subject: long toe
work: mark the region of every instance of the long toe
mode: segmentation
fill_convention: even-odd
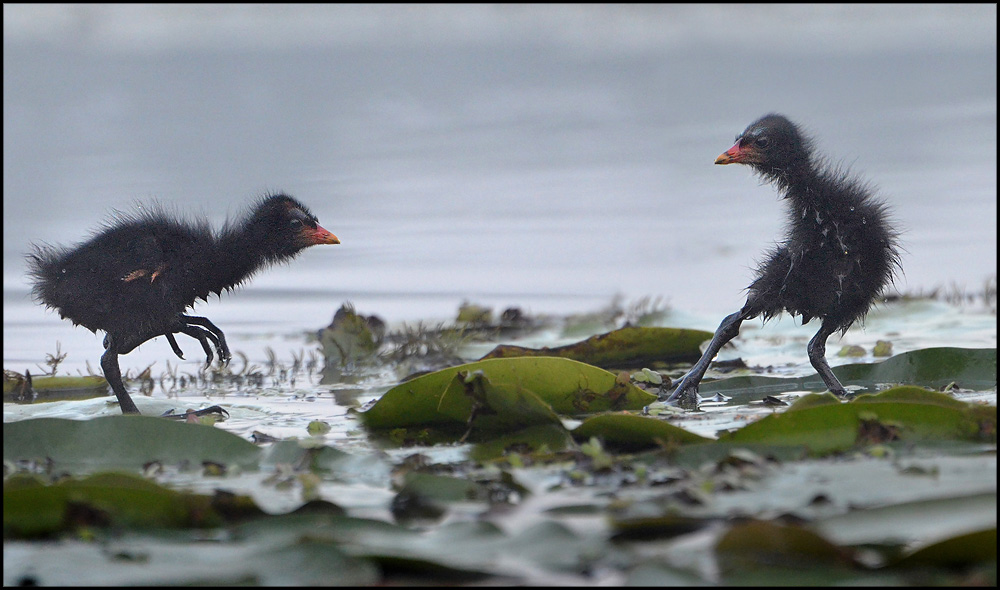
[[[229,414],[225,409],[217,405],[216,405],[198,410],[188,410],[184,413],[179,414],[175,413],[173,409],[167,411],[160,415],[159,417],[177,420],[184,420],[190,417],[199,417],[207,415],[216,415],[223,419],[228,418]]]
[[[678,406],[684,408],[697,409],[700,399],[697,385],[689,385],[683,382],[663,401],[669,404]]]

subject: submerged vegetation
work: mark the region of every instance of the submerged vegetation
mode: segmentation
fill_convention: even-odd
[[[316,336],[320,349],[281,363],[273,353],[259,366],[237,352],[233,365],[186,372],[172,364],[158,375],[147,369],[132,378],[170,396],[194,392],[225,405],[231,417],[219,425],[186,424],[145,416],[105,416],[84,421],[31,417],[31,411],[60,404],[17,405],[24,417],[4,425],[4,551],[16,557],[5,563],[5,583],[151,583],[358,584],[793,584],[994,585],[996,580],[996,348],[908,348],[887,358],[894,336],[882,333],[834,373],[857,396],[847,403],[830,396],[816,374],[732,359],[715,363],[703,386],[701,411],[680,411],[656,400],[697,356],[708,332],[667,328],[671,313],[658,301],[646,300],[627,305],[618,299],[602,311],[573,317],[535,317],[517,308],[495,311],[466,303],[450,324],[398,326],[344,305]],[[49,385],[38,376],[30,380],[41,401]]]

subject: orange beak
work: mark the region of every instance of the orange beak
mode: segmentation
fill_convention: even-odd
[[[762,153],[756,148],[751,145],[747,146],[742,145],[742,139],[740,139],[728,150],[715,159],[715,164],[725,165],[734,163],[751,165],[754,164],[761,164],[764,162]]]
[[[723,165],[735,163],[741,163],[745,161],[745,151],[741,149],[740,141],[737,141],[730,149],[717,157],[714,164]]]
[[[304,228],[302,233],[305,239],[310,245],[331,244],[341,244],[340,240],[333,234],[321,226],[317,225],[315,229]]]

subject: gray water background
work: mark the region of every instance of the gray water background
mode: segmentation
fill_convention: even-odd
[[[264,272],[238,293],[196,308],[228,331],[288,333],[323,326],[344,300],[393,322],[451,318],[463,299],[494,306],[519,305],[531,314],[595,310],[617,293],[630,300],[648,295],[690,315],[688,325],[713,330],[722,315],[738,309],[758,255],[780,238],[785,204],[743,167],[712,164],[747,124],[766,112],[783,112],[817,135],[820,150],[876,183],[902,229],[906,252],[897,289],[912,292],[954,286],[976,292],[996,270],[996,56],[996,5],[836,6],[496,6],[180,6],[4,5],[4,365],[39,362],[57,340],[78,357],[97,361],[101,339],[33,304],[22,261],[32,241],[66,244],[82,241],[114,211],[155,199],[173,209],[220,223],[265,191],[284,190],[303,200],[343,244],[309,249],[291,264]],[[162,343],[151,347],[159,359],[169,352]]]

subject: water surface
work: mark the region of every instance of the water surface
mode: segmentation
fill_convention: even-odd
[[[713,329],[723,315],[738,308],[758,255],[780,238],[785,206],[744,168],[712,165],[747,123],[770,110],[785,113],[818,135],[820,149],[875,182],[905,232],[901,291],[917,291],[952,285],[975,291],[996,271],[996,7],[682,7],[489,6],[441,7],[4,7],[4,365],[29,369],[59,342],[79,369],[87,359],[96,367],[101,339],[31,304],[22,259],[30,242],[75,243],[117,210],[151,199],[220,224],[265,190],[285,190],[306,202],[343,245],[310,249],[290,265],[263,273],[241,292],[197,308],[253,351],[252,337],[287,336],[323,326],[344,300],[393,322],[449,319],[463,299],[493,306],[517,305],[532,313],[568,313],[600,308],[615,294],[660,297],[695,327]],[[157,360],[170,353],[164,342],[153,342],[125,362],[141,367],[147,351]],[[293,337],[284,353],[303,344]]]

